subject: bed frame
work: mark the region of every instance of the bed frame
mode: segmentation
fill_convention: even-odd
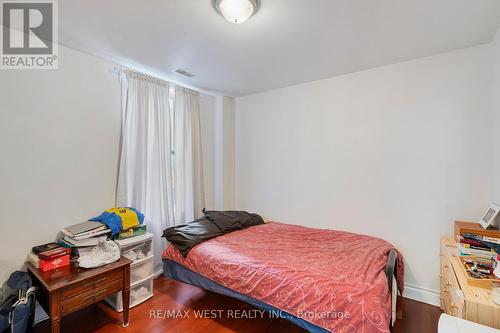
[[[328,333],[328,331],[311,323],[286,312],[278,309],[270,305],[225,287],[197,273],[174,261],[167,259],[163,259],[163,271],[165,277],[196,286],[206,290],[224,295],[241,300],[258,308],[273,313],[280,313],[282,317],[307,330],[314,333]],[[389,254],[385,272],[387,278],[390,297],[391,299],[391,311],[392,313],[390,325],[390,331],[393,332],[393,327],[396,317],[396,308],[398,291],[396,282],[397,278],[398,257],[396,250],[391,250]]]
[[[397,315],[397,303],[398,297],[397,278],[398,256],[396,250],[392,249],[391,248],[388,258],[385,271],[387,279],[389,292],[391,300],[391,316],[390,331],[393,332],[394,323],[395,323]]]

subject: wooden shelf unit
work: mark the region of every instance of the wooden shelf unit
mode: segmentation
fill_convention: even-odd
[[[441,309],[447,314],[494,328],[500,329],[500,306],[496,305],[492,300],[492,291],[487,289],[482,288],[469,285],[467,282],[466,272],[459,266],[462,265],[458,255],[457,245],[455,241],[452,237],[443,237],[441,240],[441,249],[440,253],[441,267],[440,275],[441,289]]]

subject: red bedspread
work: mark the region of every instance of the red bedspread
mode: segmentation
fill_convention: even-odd
[[[207,241],[194,247],[185,259],[171,244],[165,251],[163,258],[171,259],[215,282],[230,289],[254,298],[333,332],[365,333],[376,332],[389,332],[389,324],[391,316],[391,308],[385,269],[389,251],[395,247],[381,239],[345,232],[309,228],[273,222],[265,224],[234,232]],[[398,284],[401,291],[403,286],[403,262],[400,255],[398,271]]]

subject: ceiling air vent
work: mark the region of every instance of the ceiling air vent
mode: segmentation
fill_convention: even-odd
[[[186,77],[190,78],[194,76],[195,75],[183,69],[177,69],[173,71],[175,72]]]

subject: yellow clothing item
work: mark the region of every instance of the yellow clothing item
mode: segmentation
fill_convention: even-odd
[[[136,226],[140,224],[139,220],[138,215],[135,211],[129,208],[112,208],[107,210],[106,211],[106,212],[113,213],[117,215],[121,218],[122,225],[122,229],[125,230]]]

